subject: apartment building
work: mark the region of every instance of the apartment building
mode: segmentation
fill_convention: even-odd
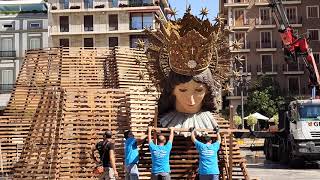
[[[26,0],[22,1],[18,0],[9,0],[5,1],[0,1],[0,110],[4,109],[8,102],[10,97],[11,91],[12,90],[20,68],[23,62],[23,58],[26,50],[44,47],[48,47],[48,37],[47,28],[48,24],[47,17],[47,9],[45,3],[40,0]]]
[[[131,47],[136,47],[136,43],[138,39],[147,40],[143,32],[144,28],[150,28],[155,29],[156,25],[155,20],[155,16],[162,18],[166,18],[164,9],[168,6],[167,0],[49,0],[49,43],[51,46],[78,47],[112,47],[116,46]]]
[[[268,6],[268,0],[220,0],[220,11],[224,14],[226,27],[233,31],[229,36],[230,46],[235,39],[242,44],[242,49],[234,49],[230,48],[231,52],[236,56],[241,57],[242,61],[244,79],[252,82],[258,77],[264,75],[271,77],[280,84],[281,89],[284,93],[296,96],[310,95],[311,91],[308,85],[308,73],[301,59],[296,64],[287,64],[284,59],[282,44],[271,10]],[[313,50],[316,61],[319,65],[320,61],[319,55],[320,53],[320,23],[319,12],[320,0],[282,0],[285,8],[285,12],[290,23],[297,33],[302,34],[309,33],[310,37],[310,45]],[[233,81],[234,91],[227,98],[233,106],[237,107],[241,102],[239,83]],[[244,88],[244,95],[247,95],[246,88]],[[239,63],[234,66],[240,66]]]

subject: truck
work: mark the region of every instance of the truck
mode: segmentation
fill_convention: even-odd
[[[284,163],[288,163],[292,167],[296,167],[303,166],[306,161],[310,162],[311,161],[317,162],[320,161],[320,99],[309,99],[307,100],[296,100],[289,103],[288,108],[280,110],[279,114],[279,118],[278,131],[265,133],[264,152],[267,160],[278,161]]]
[[[273,16],[277,25],[279,34],[283,44],[284,54],[286,62],[290,62],[297,63],[297,61],[303,61],[304,64],[309,73],[309,83],[312,88],[311,97],[310,99],[300,100],[295,100],[289,103],[286,107],[279,110],[279,121],[278,130],[273,132],[255,133],[265,138],[264,151],[267,160],[279,161],[287,163],[293,167],[302,165],[307,161],[320,161],[320,99],[316,99],[316,96],[319,92],[320,78],[316,62],[313,55],[312,50],[309,46],[309,37],[298,35],[290,24],[281,0],[269,0],[269,7],[271,8]]]

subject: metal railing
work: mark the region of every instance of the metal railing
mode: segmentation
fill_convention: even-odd
[[[290,18],[288,16],[289,23],[292,24],[302,24],[302,16],[297,16],[299,17],[294,16],[296,17]]]
[[[224,0],[225,5],[226,4],[230,4],[239,3],[241,4],[242,3],[247,3],[250,1],[248,0]]]
[[[0,84],[0,94],[6,94],[11,92],[14,86],[14,84]]]
[[[16,57],[16,51],[0,51],[0,57]]]
[[[287,64],[283,64],[282,68],[283,70],[283,72],[298,71],[304,71],[304,65],[302,64],[294,63],[291,63]]]
[[[93,31],[93,26],[84,26],[84,31]]]
[[[265,65],[264,65],[260,66],[262,65],[257,65],[257,72],[263,72],[261,73],[272,72],[278,72],[278,65],[274,65],[267,64]]]
[[[276,41],[272,41],[266,42],[256,41],[256,47],[257,49],[264,48],[278,48],[279,46],[278,47],[278,42]]]
[[[128,5],[128,6],[133,7],[149,6],[153,6],[155,5],[152,0],[147,1],[139,0],[129,0]]]
[[[60,32],[69,32],[69,26],[60,26]]]

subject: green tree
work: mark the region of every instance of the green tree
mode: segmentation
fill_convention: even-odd
[[[240,116],[237,115],[233,117],[234,124],[237,126],[241,125],[242,121]]]
[[[250,88],[248,92],[248,96],[246,104],[244,106],[245,116],[249,116],[248,115],[253,113],[258,112],[268,117],[271,117],[278,112],[278,108],[280,107],[283,102],[284,98],[281,96],[281,92],[280,87],[278,83],[274,81],[269,77],[263,76],[252,83],[252,87]],[[239,113],[241,113],[241,107],[238,106],[237,111]]]
[[[256,124],[257,124],[258,121],[257,118],[251,115],[249,115],[249,117],[247,119],[247,124],[252,127]]]
[[[278,125],[279,123],[279,117],[278,113],[276,114],[271,118],[274,120],[275,125]]]

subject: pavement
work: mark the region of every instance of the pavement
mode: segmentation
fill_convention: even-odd
[[[242,153],[246,156],[247,162],[247,166],[249,173],[249,175],[251,179],[263,180],[320,180],[320,169],[318,164],[314,163],[309,163],[302,169],[291,169],[286,165],[270,161],[265,160],[265,158],[262,151],[260,151],[252,152],[248,150],[249,151],[242,151]]]

